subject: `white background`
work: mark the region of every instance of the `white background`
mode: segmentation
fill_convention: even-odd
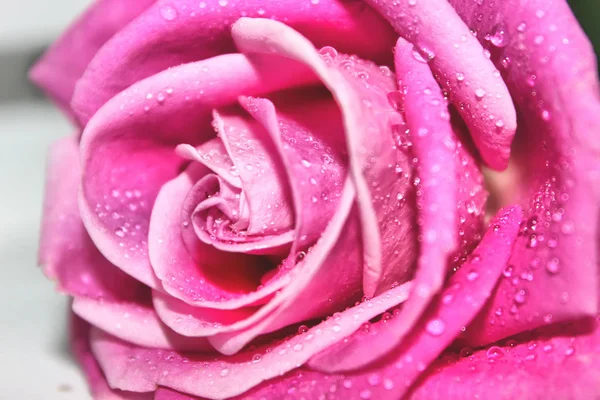
[[[47,45],[88,4],[87,0],[60,0],[54,1],[26,0],[12,1],[0,0],[2,6],[0,16],[0,318],[0,400],[82,400],[89,399],[87,388],[77,367],[69,355],[66,330],[66,298],[54,292],[54,284],[46,279],[36,264],[46,150],[53,140],[71,132],[68,122],[48,104],[30,96],[24,77],[25,62],[33,57],[37,50]],[[15,82],[18,77],[24,81]]]

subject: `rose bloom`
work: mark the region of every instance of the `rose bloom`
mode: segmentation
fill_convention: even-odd
[[[600,162],[600,108],[594,54],[564,0],[418,0],[167,0],[99,0],[52,46],[30,74],[74,123],[75,133],[57,142],[50,150],[40,256],[44,271],[72,299],[72,347],[96,399],[576,399],[600,397],[600,331],[598,327],[598,278]]]

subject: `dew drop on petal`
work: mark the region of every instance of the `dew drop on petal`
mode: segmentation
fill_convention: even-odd
[[[445,324],[441,319],[437,318],[429,321],[426,326],[426,331],[431,335],[435,336],[439,336],[443,334],[445,330]]]

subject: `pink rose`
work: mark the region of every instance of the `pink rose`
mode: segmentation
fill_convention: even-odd
[[[564,1],[380,0],[245,1],[239,0],[99,1],[53,46],[32,71],[32,77],[74,121],[77,133],[56,143],[50,154],[40,257],[45,273],[57,282],[59,290],[73,297],[72,344],[96,399],[399,399],[541,399],[594,398],[600,395],[600,332],[597,328],[600,170],[600,110],[595,62],[590,47]]]

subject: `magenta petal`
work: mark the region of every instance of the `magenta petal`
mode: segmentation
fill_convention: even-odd
[[[71,350],[83,370],[92,395],[96,400],[149,400],[153,399],[153,393],[139,393],[112,389],[108,384],[90,348],[90,325],[86,322],[75,315],[71,313],[70,329]]]
[[[319,46],[330,45],[372,59],[389,59],[389,51],[395,40],[394,32],[379,15],[361,2],[333,0],[320,0],[318,4],[300,3],[296,1],[230,0],[226,3],[216,0],[199,1],[195,0],[177,0],[166,2],[157,2],[132,23],[123,29],[99,51],[77,86],[73,101],[73,107],[81,121],[85,123],[110,98],[133,83],[173,66],[231,52],[235,49],[230,32],[231,23],[243,16],[258,16],[263,15],[283,21],[305,34]]]
[[[356,331],[365,322],[391,307],[405,300],[408,294],[407,286],[399,286],[379,296],[340,313],[333,317],[310,329],[303,330],[294,336],[274,345],[263,346],[228,357],[215,358],[198,354],[161,351],[137,347],[97,330],[93,340],[93,349],[112,387],[140,391],[154,391],[159,384],[186,393],[216,399],[224,399],[244,392],[263,381],[276,377],[305,363],[312,355]]]
[[[47,165],[44,207],[39,258],[39,262],[43,265],[44,273],[51,279],[56,280],[59,290],[76,297],[102,298],[108,300],[117,299],[135,299],[142,288],[141,284],[125,274],[105,259],[92,242],[81,221],[77,205],[77,197],[81,172],[78,145],[74,137],[66,137],[54,143],[50,150]]]
[[[70,102],[77,82],[98,50],[117,32],[151,5],[156,0],[139,0],[135,1],[119,0],[98,0],[57,40],[30,71],[30,78],[45,91],[64,112],[75,118],[70,106]]]
[[[483,398],[492,400],[507,399],[592,399],[600,397],[600,329],[597,317],[581,321],[558,325],[533,332],[528,332],[502,344],[473,352],[464,350],[462,354],[449,353],[434,363],[411,394],[411,399],[420,400]]]
[[[402,233],[398,235],[398,225],[412,219],[412,208],[399,201],[409,192],[410,183],[405,175],[396,176],[392,173],[395,165],[403,170],[409,169],[407,158],[395,145],[392,134],[392,127],[402,122],[401,116],[389,104],[387,94],[397,88],[388,68],[382,70],[371,64],[355,62],[348,56],[325,54],[321,58],[311,43],[297,32],[279,22],[263,19],[241,18],[233,27],[233,35],[237,45],[242,51],[252,53],[274,53],[296,60],[310,67],[332,93],[342,113],[346,136],[351,175],[357,191],[364,255],[363,286],[366,294],[370,295],[407,279],[413,259],[415,247],[412,224],[406,223]],[[398,193],[400,197],[377,196],[378,191]]]
[[[415,56],[428,63],[441,86],[449,91],[453,103],[468,126],[475,143],[485,162],[494,169],[505,169],[510,155],[510,147],[516,128],[516,113],[506,86],[492,62],[486,57],[482,48],[453,8],[446,0],[424,1],[369,0],[368,3],[385,16],[400,35],[415,45]],[[474,8],[478,8],[477,3],[471,3]]]
[[[149,263],[147,236],[151,210],[160,187],[176,175],[183,162],[173,150],[180,143],[196,144],[211,137],[215,133],[209,126],[210,111],[215,107],[232,102],[242,93],[257,94],[283,87],[298,85],[314,79],[308,72],[287,60],[275,60],[270,57],[254,57],[251,64],[243,55],[233,54],[218,57],[202,62],[182,65],[137,83],[106,104],[89,123],[82,136],[83,182],[80,199],[80,212],[87,229],[99,250],[112,262],[130,275],[154,288],[160,287]],[[264,76],[256,69],[266,63],[277,68],[277,73]]]
[[[600,108],[595,58],[588,42],[565,1],[533,1],[529,2],[509,1],[484,8],[468,2],[454,1],[458,13],[487,45],[494,61],[501,69],[522,119],[516,142],[513,172],[517,173],[517,179],[500,175],[499,179],[508,178],[506,188],[510,188],[503,201],[522,203],[527,221],[494,298],[468,332],[472,344],[488,343],[543,325],[596,314],[598,307],[598,228],[600,196],[600,165],[598,133],[600,129]]]
[[[169,329],[158,317],[156,312],[147,301],[139,301],[135,303],[125,302],[113,302],[82,298],[75,298],[73,304],[73,311],[82,318],[94,325],[113,335],[136,345],[154,348],[173,349],[184,351],[210,351],[212,348],[205,339],[190,338],[179,335]]]

